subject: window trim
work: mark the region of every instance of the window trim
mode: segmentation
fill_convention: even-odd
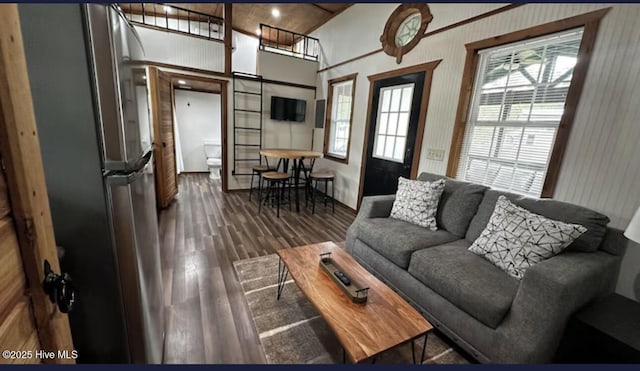
[[[549,198],[553,197],[563,159],[589,66],[601,19],[612,9],[610,7],[580,15],[490,38],[466,44],[467,51],[460,92],[456,117],[451,143],[446,175],[451,178],[455,178],[459,164],[466,127],[471,108],[471,99],[473,94],[479,60],[479,51],[486,49],[539,37],[580,27],[584,28],[582,39],[578,54],[578,61],[575,67],[565,103],[565,109],[559,124],[540,198]]]
[[[353,117],[355,101],[356,85],[358,73],[348,75],[328,80],[327,87],[327,104],[325,112],[325,120],[324,137],[323,150],[324,158],[338,162],[348,164],[353,128]],[[348,81],[352,81],[351,106],[349,122],[349,137],[347,143],[346,157],[342,158],[329,153],[330,132],[331,132],[333,96],[333,85],[339,83],[345,82]]]

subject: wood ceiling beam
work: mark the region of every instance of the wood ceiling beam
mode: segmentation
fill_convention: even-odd
[[[325,24],[330,20],[340,14],[353,5],[354,4],[347,4],[345,7],[333,13],[322,22],[310,28],[305,32],[303,32],[303,34],[308,35]]]
[[[321,10],[330,14],[334,14],[334,12],[316,3],[307,3],[305,4],[313,6]]]

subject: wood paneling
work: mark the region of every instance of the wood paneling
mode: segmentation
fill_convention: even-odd
[[[33,341],[34,334],[37,339],[37,332],[31,311],[31,305],[26,297],[11,308],[11,311],[3,320],[0,326],[0,349],[5,350],[14,350],[18,351],[22,350],[36,352],[40,347],[28,349],[24,346],[30,346]],[[38,363],[34,353],[31,359],[32,363]]]
[[[327,241],[344,241],[347,229],[355,217],[350,210],[337,205],[334,213],[316,208],[315,215],[305,209],[298,213],[283,209],[278,220],[273,209],[264,206],[259,214],[255,195],[249,203],[247,191],[222,193],[220,180],[210,180],[206,174],[180,174],[180,192],[176,199],[160,216],[161,254],[168,319],[165,346],[165,362],[170,363],[262,363],[266,362],[243,292],[232,265],[233,261],[272,254],[280,249]]]
[[[329,13],[322,9],[301,3],[297,4],[293,3],[280,3],[276,4],[234,4],[233,7],[237,15],[234,26],[254,34],[260,23],[266,24],[302,34],[306,34],[311,30],[325,23],[333,14]],[[276,18],[271,15],[272,8],[277,8],[281,14],[279,18]],[[345,8],[349,4],[340,4]]]
[[[0,293],[3,293],[0,297],[0,318],[4,318],[9,311],[10,311],[17,301],[24,296],[26,289],[26,281],[16,233],[13,224],[13,220],[9,218],[0,219]]]
[[[0,8],[0,154],[6,169],[5,174],[10,196],[13,218],[22,261],[19,267],[26,273],[29,290],[30,301],[26,301],[10,310],[10,316],[2,320],[0,336],[6,336],[13,341],[25,343],[31,336],[33,329],[37,327],[41,348],[48,350],[74,350],[67,316],[58,311],[41,287],[44,274],[44,261],[48,259],[54,272],[60,272],[41,155],[29,82],[17,7],[15,4],[2,4]],[[28,331],[19,327],[30,323],[26,318],[35,319]],[[48,362],[65,362],[71,363],[75,361],[56,358]],[[0,297],[4,298],[8,293],[0,292]],[[13,322],[16,318],[20,318],[18,326]],[[13,331],[21,330],[19,338]],[[33,314],[27,308],[32,304]],[[7,349],[3,344],[2,350]]]

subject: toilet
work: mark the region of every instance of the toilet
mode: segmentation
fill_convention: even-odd
[[[221,154],[222,156],[221,148],[221,144],[211,141],[204,141],[204,150],[206,158],[206,163],[208,167],[211,179],[220,179],[220,171],[222,163]]]

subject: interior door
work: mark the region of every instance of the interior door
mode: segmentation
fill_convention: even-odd
[[[13,218],[11,216],[11,211],[7,189],[2,172],[0,171],[0,296],[0,348],[25,352],[31,351],[42,348],[39,339],[33,315],[33,310],[31,302],[26,294],[28,287],[22,260]],[[34,357],[21,357],[19,353],[7,357],[4,353],[0,363],[37,363]]]
[[[156,172],[156,184],[157,204],[159,208],[166,208],[174,198],[178,191],[174,131],[172,86],[171,79],[167,74],[154,67],[150,67],[149,71],[151,87],[152,102],[151,106],[153,121],[153,143]]]
[[[59,273],[59,264],[53,231],[33,108],[17,8],[16,4],[1,4],[0,9],[0,161],[2,165],[0,169],[0,349],[2,353],[1,363],[73,363],[75,357],[67,315],[60,312],[41,287],[45,275],[44,260],[49,261],[54,272]],[[53,356],[45,358],[36,354],[37,350],[53,351]]]
[[[396,193],[399,176],[409,178],[413,163],[419,120],[425,72],[418,72],[374,81],[366,155],[366,165],[364,175],[363,196],[390,194]]]

